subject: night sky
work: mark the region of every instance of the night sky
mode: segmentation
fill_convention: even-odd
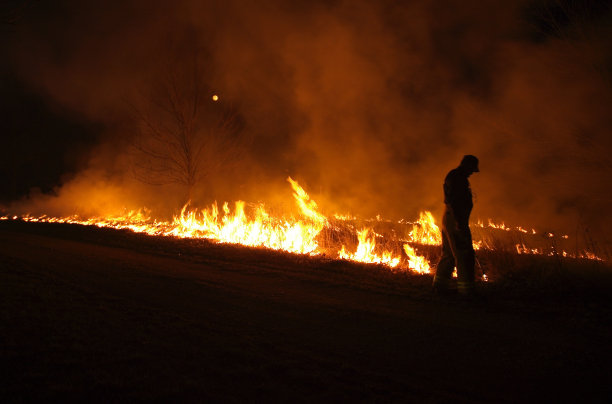
[[[439,215],[442,209],[441,183],[447,171],[456,166],[465,153],[479,156],[482,172],[470,178],[475,196],[474,218],[492,218],[519,225],[570,232],[585,226],[605,237],[612,222],[610,211],[612,196],[612,4],[600,1],[338,1],[125,1],[93,2],[61,1],[2,1],[0,38],[0,100],[2,144],[0,159],[0,194],[6,210],[37,210],[52,214],[101,211],[122,205],[172,210],[180,207],[175,185],[154,186],[135,179],[133,142],[143,127],[136,112],[144,110],[170,77],[182,83],[197,77],[206,111],[232,111],[239,117],[241,142],[233,150],[234,159],[219,161],[197,185],[196,196],[198,202],[239,199],[291,203],[286,176],[291,175],[307,188],[325,211],[410,219],[426,208]],[[212,94],[220,97],[213,107]],[[208,161],[221,157],[213,152]]]

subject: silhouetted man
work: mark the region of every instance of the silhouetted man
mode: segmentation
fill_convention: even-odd
[[[477,158],[472,155],[465,155],[459,166],[448,173],[444,182],[444,194],[445,210],[442,225],[442,255],[438,264],[433,282],[434,292],[444,293],[449,291],[453,269],[457,266],[457,291],[463,295],[471,295],[474,291],[474,271],[475,257],[469,225],[469,217],[473,206],[472,195],[468,179],[471,174],[479,171]]]

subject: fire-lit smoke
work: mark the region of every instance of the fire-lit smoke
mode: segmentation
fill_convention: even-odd
[[[130,140],[137,125],[133,108],[155,85],[188,71],[196,59],[201,78],[211,90],[201,101],[233,107],[239,112],[250,141],[233,161],[200,181],[193,197],[203,204],[218,200],[270,201],[286,205],[284,179],[289,175],[311,186],[312,196],[326,212],[348,212],[370,217],[379,214],[396,219],[414,217],[425,209],[439,216],[442,208],[441,185],[444,176],[467,153],[479,156],[482,172],[470,178],[475,196],[474,218],[490,217],[524,226],[567,231],[589,227],[600,232],[612,224],[608,209],[612,196],[612,187],[608,186],[612,165],[608,151],[612,146],[610,48],[611,10],[582,2],[582,6],[548,13],[551,6],[572,2],[522,1],[377,2],[365,1],[206,1],[90,3],[65,1],[33,5],[8,34],[3,49],[18,80],[53,106],[102,125],[105,129],[83,172],[66,178],[55,191],[59,198],[45,197],[45,203],[91,209],[109,205],[159,206],[169,212],[183,206],[177,184],[157,188],[135,182],[131,176]],[[52,150],[62,159],[64,150]]]
[[[208,208],[203,209],[191,208],[188,202],[171,222],[152,218],[149,209],[126,211],[118,215],[106,214],[99,216],[85,217],[81,214],[74,214],[63,218],[46,214],[36,216],[29,214],[22,215],[0,216],[0,220],[23,220],[27,222],[65,223],[130,230],[134,232],[183,238],[192,238],[207,239],[216,242],[238,244],[245,246],[260,247],[300,254],[321,255],[329,255],[333,258],[345,259],[359,262],[380,264],[403,271],[414,271],[421,274],[430,272],[430,265],[426,258],[417,254],[414,248],[407,243],[402,242],[405,256],[386,249],[376,248],[376,238],[383,239],[387,245],[397,244],[398,240],[384,240],[384,235],[377,234],[369,235],[373,229],[366,227],[357,232],[358,240],[355,253],[349,253],[343,244],[338,252],[338,239],[350,240],[354,226],[342,220],[336,220],[332,225],[327,217],[318,211],[316,203],[298,183],[289,177],[288,181],[293,189],[293,195],[300,212],[299,217],[282,215],[271,215],[263,204],[247,210],[245,201],[236,201],[233,212],[226,201],[220,210],[216,202]],[[430,240],[439,238],[439,234],[427,235],[427,229],[437,229],[433,221],[419,233],[422,240],[416,237],[413,231],[410,235],[410,243],[427,244]],[[423,214],[421,218],[431,219],[431,214]],[[422,225],[415,222],[414,227]]]
[[[108,212],[102,215],[86,217],[77,213],[64,217],[60,217],[47,214],[35,215],[1,215],[0,221],[21,220],[28,222],[65,223],[129,230],[138,233],[196,239],[206,239],[211,241],[297,253],[385,266],[395,271],[429,274],[432,268],[431,259],[419,253],[414,247],[427,248],[431,245],[437,246],[442,243],[442,234],[430,212],[422,212],[415,223],[401,221],[397,223],[380,218],[367,220],[337,215],[331,220],[319,211],[316,203],[296,181],[288,177],[299,212],[298,216],[283,214],[270,214],[264,204],[247,206],[244,201],[236,201],[232,210],[226,201],[220,210],[216,202],[207,208],[201,209],[191,207],[189,202],[169,221],[153,217],[149,209],[130,210],[114,215]],[[535,240],[526,236],[529,232],[521,227],[512,229],[503,223],[496,224],[490,220],[487,226],[480,222],[478,236],[473,243],[474,249],[479,250],[483,249],[505,254],[510,246],[519,255],[530,254],[577,259],[605,260],[592,251],[587,250],[568,252],[560,242],[569,239],[568,235],[557,236],[552,233],[544,233],[547,242],[538,246],[532,244]],[[484,282],[490,280],[481,266],[479,275]],[[501,238],[490,230],[514,233]],[[401,235],[407,233],[408,237],[404,239]],[[536,230],[532,229],[531,234],[536,235]]]

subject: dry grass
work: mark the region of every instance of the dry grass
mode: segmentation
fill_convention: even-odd
[[[609,263],[609,251],[591,240],[585,235],[578,240],[556,235],[552,237],[547,233],[529,234],[514,230],[509,231],[486,227],[473,226],[473,237],[475,241],[482,241],[482,248],[476,251],[476,276],[481,288],[488,297],[501,299],[524,300],[526,305],[530,302],[546,300],[553,302],[563,300],[564,304],[576,304],[580,305],[605,300],[608,292],[612,286],[612,267]],[[355,232],[365,227],[371,228],[376,235],[377,251],[387,250],[402,255],[403,260],[400,266],[406,262],[406,257],[402,252],[402,248],[413,225],[378,221],[358,221],[332,221],[331,226],[322,231],[319,241],[329,257],[334,258],[337,251],[344,245],[350,251],[354,251],[359,243]],[[441,253],[441,246],[412,244],[420,255],[424,255],[431,264],[433,272]],[[590,251],[608,260],[598,260],[563,256],[563,250],[568,254],[571,245],[574,251],[569,254],[585,255],[585,251]],[[431,275],[413,275],[411,282],[420,277],[418,284],[426,289],[431,281]],[[516,244],[539,250],[539,254],[518,254]],[[400,272],[390,276],[400,284],[404,279]],[[487,283],[483,280],[486,273]],[[384,269],[379,276],[383,277]]]
[[[477,251],[476,276],[482,287],[492,294],[525,298],[529,296],[552,296],[600,294],[612,285],[612,268],[608,262],[594,260],[563,257],[561,253],[573,242],[576,251],[584,251],[587,247],[584,240],[589,240],[591,247],[597,247],[600,255],[606,257],[607,251],[584,235],[581,240],[567,239],[560,236],[550,237],[546,234],[525,234],[514,230],[508,231],[484,227],[472,226],[474,240],[482,241],[483,247]],[[330,225],[324,228],[318,236],[318,240],[322,254],[314,257],[278,252],[272,253],[294,264],[301,265],[304,272],[313,271],[323,268],[335,276],[342,271],[344,282],[364,288],[385,289],[399,291],[418,288],[428,289],[432,275],[417,275],[406,271],[407,258],[402,249],[403,244],[407,241],[413,225],[409,223],[399,223],[377,220],[344,220],[330,219]],[[163,245],[162,253],[169,248],[170,254],[188,250],[191,257],[199,257],[203,246],[216,245],[206,240],[170,239],[159,245],[160,238],[110,230],[96,229],[73,225],[57,226],[42,226],[47,229],[60,228],[63,235],[81,231],[87,238],[108,230],[114,237],[104,237],[106,243],[126,243],[132,248],[136,246],[157,250]],[[376,241],[376,251],[380,254],[384,249],[402,257],[398,271],[382,265],[360,264],[337,260],[339,251],[344,245],[348,251],[355,251],[358,244],[357,231],[368,227]],[[440,246],[411,243],[417,253],[423,256],[430,262],[433,272],[441,252]],[[232,246],[227,246],[235,256],[244,256],[247,261],[255,255],[268,256],[272,251],[263,248],[254,248],[237,249]],[[530,248],[537,248],[546,254],[517,254],[516,244],[526,245]],[[488,283],[483,281],[483,274],[487,275]],[[35,224],[29,224],[28,228],[36,228]]]
[[[204,240],[149,236],[126,231],[78,225],[5,221],[0,222],[3,297],[0,301],[0,314],[6,331],[1,336],[0,358],[10,371],[0,385],[0,395],[10,402],[84,401],[154,401],[241,402],[248,401],[497,402],[554,401],[598,402],[610,395],[604,369],[609,369],[610,300],[584,265],[601,265],[581,260],[557,267],[553,257],[523,256],[495,251],[478,252],[483,264],[500,273],[497,280],[488,284],[486,298],[472,303],[430,294],[431,276],[389,271],[387,267],[215,243]],[[348,232],[329,234],[330,240],[341,243]],[[440,247],[422,247],[421,251],[436,254]],[[612,271],[601,269],[603,282]]]

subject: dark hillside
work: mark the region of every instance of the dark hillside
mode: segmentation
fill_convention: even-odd
[[[580,276],[568,266],[565,273],[540,273],[538,283],[521,271],[484,287],[482,299],[472,302],[429,295],[430,277],[391,273],[385,268],[194,241],[152,237],[91,227],[6,221],[0,223],[0,322],[0,359],[5,375],[0,383],[0,395],[5,402],[62,399],[97,401],[135,400],[194,401],[322,401],[339,400],[435,402],[498,402],[574,400],[606,403],[612,395],[607,371],[612,363],[609,341],[612,334],[612,306],[604,291],[610,287],[610,269],[599,265]],[[533,291],[546,280],[562,279],[541,294]]]

